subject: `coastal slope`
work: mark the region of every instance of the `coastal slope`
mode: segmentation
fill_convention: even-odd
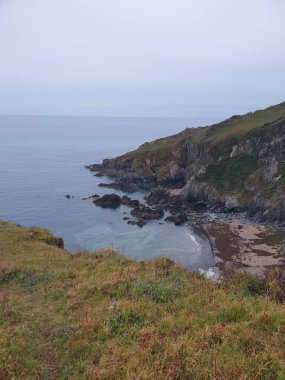
[[[62,249],[62,240],[41,229],[27,229],[0,221],[0,379],[15,379],[164,379],[284,379],[285,301],[284,276],[281,272],[273,272],[264,279],[259,279],[243,274],[230,274],[219,283],[215,283],[198,274],[187,271],[169,259],[161,258],[151,261],[133,261],[110,250],[69,254]]]
[[[184,206],[194,206],[197,202],[207,210],[220,211],[218,210],[247,211],[249,216],[260,222],[284,224],[285,220],[285,102],[281,104],[241,116],[236,115],[222,122],[208,127],[188,128],[178,134],[145,143],[136,150],[116,158],[104,160],[101,165],[91,165],[88,169],[116,178],[116,187],[126,191],[134,191],[140,188],[147,190],[161,189],[172,190],[171,194],[179,198]]]

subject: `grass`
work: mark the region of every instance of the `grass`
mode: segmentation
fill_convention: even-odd
[[[250,380],[257,379],[280,380],[285,379],[285,278],[284,273],[272,273],[265,279],[259,279],[242,274],[229,273],[221,283],[213,283],[197,273],[190,273],[166,258],[149,261],[133,261],[110,250],[91,253],[84,252],[72,255],[57,247],[31,237],[31,230],[0,221],[0,379],[69,379],[202,379],[239,379]]]

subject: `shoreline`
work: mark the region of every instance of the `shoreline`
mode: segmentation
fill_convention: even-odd
[[[216,211],[203,210],[199,211],[195,209],[196,206],[200,207],[201,202],[195,203],[194,208],[189,205],[187,209],[181,202],[181,189],[168,189],[162,188],[150,189],[144,198],[145,202],[141,205],[147,207],[152,213],[159,210],[170,215],[162,220],[171,222],[178,226],[183,225],[189,226],[198,235],[208,240],[214,257],[215,264],[212,269],[215,273],[215,277],[219,278],[226,272],[231,270],[244,272],[261,277],[265,275],[267,270],[278,268],[285,268],[285,254],[279,255],[280,248],[285,244],[285,228],[272,223],[263,224],[248,216],[246,211],[226,210]],[[129,200],[129,206],[131,206],[131,202],[138,202],[128,197],[129,191],[118,186],[118,183],[110,182],[112,183],[103,183],[104,187],[122,191]],[[104,177],[109,179],[117,177],[108,175],[100,170],[101,164],[97,164],[92,167],[85,167],[92,172],[96,172],[96,176]],[[148,221],[142,217],[143,223],[141,227]],[[133,223],[139,225],[135,220]]]
[[[283,229],[266,226],[258,224],[250,223],[241,224],[237,221],[221,221],[213,220],[203,226],[207,232],[212,243],[213,252],[216,262],[215,266],[219,272],[224,273],[231,270],[245,272],[252,275],[260,276],[264,276],[267,270],[285,267],[285,257],[278,254],[283,243],[284,245],[285,232]]]

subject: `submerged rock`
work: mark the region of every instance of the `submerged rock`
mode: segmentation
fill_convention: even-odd
[[[97,194],[95,194],[89,197],[82,198],[82,200],[85,200],[98,198],[101,197]]]
[[[103,208],[110,208],[114,209],[118,208],[121,204],[121,198],[119,195],[115,194],[106,194],[94,200],[93,203]]]

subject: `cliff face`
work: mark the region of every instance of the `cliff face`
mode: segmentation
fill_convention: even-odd
[[[209,202],[218,201],[224,203],[228,209],[246,209],[251,215],[255,215],[260,221],[280,222],[285,219],[285,119],[278,121],[253,130],[238,139],[227,139],[218,145],[205,144],[193,145],[191,138],[187,141],[187,156],[191,160],[187,162],[186,179],[186,184],[183,189],[183,196],[185,200],[203,200]]]
[[[189,205],[202,200],[209,208],[218,203],[228,209],[245,210],[260,221],[265,221],[281,223],[285,221],[285,103],[264,110],[242,116],[235,116],[221,123],[209,127],[188,129],[176,135],[157,140],[151,143],[146,143],[137,150],[114,159],[104,161],[102,165],[91,166],[90,170],[99,170],[106,174],[116,177],[118,182],[123,180],[126,186],[135,190],[135,186],[146,189],[152,189],[158,186],[170,189],[181,189],[180,194],[184,204]]]

